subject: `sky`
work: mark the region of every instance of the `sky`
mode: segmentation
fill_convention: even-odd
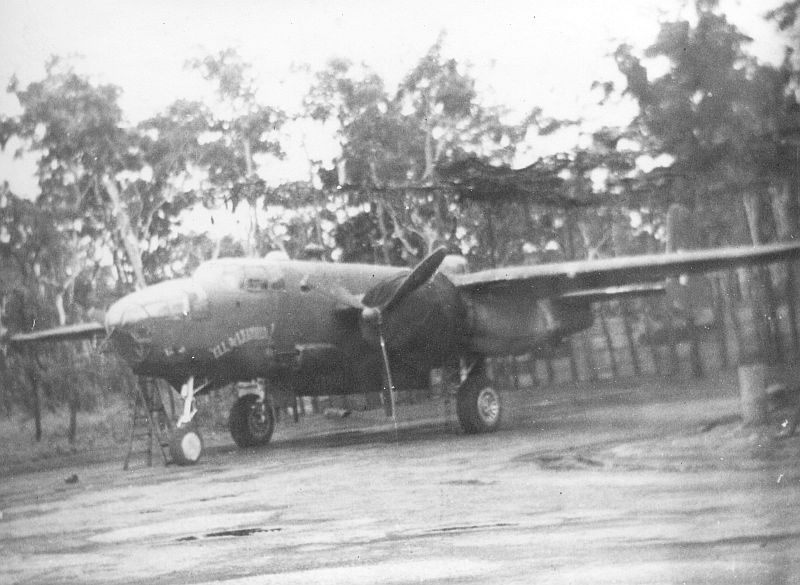
[[[184,66],[186,60],[233,47],[251,64],[264,102],[298,112],[300,99],[307,87],[308,78],[293,72],[298,65],[309,64],[311,71],[320,70],[331,57],[344,57],[369,65],[393,88],[445,30],[444,54],[470,66],[484,103],[504,104],[520,113],[540,106],[546,115],[558,118],[582,117],[601,123],[631,114],[624,107],[599,109],[590,88],[594,80],[621,79],[608,55],[621,41],[642,48],[654,41],[660,19],[674,17],[683,3],[679,0],[543,0],[512,1],[450,0],[404,0],[398,3],[379,0],[55,0],[0,0],[0,83],[5,84],[15,74],[22,86],[44,77],[44,63],[50,55],[75,56],[76,69],[98,83],[110,83],[122,87],[121,105],[127,122],[133,124],[160,111],[177,98],[209,98],[209,85]],[[726,13],[745,32],[757,40],[754,50],[762,60],[779,60],[782,50],[772,27],[759,16],[773,3],[730,0],[724,3]],[[0,157],[0,181],[8,180],[13,192],[32,198],[36,193],[31,161],[11,161],[12,144]],[[306,162],[290,155],[299,137],[289,136],[290,159],[275,167],[273,180],[307,178]],[[330,155],[331,142],[321,138],[309,141],[312,154],[321,159]],[[0,94],[0,115],[18,114],[16,98],[4,92]],[[567,148],[550,138],[547,145],[531,145],[531,157],[540,153],[537,148]],[[562,141],[578,140],[575,135],[562,137]]]

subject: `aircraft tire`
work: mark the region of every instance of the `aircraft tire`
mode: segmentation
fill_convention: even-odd
[[[172,462],[182,466],[195,464],[200,459],[203,449],[203,443],[202,438],[196,430],[186,427],[175,429],[169,448]]]
[[[231,409],[229,417],[229,430],[235,442],[240,448],[266,445],[271,439],[275,426],[275,413],[269,401],[262,401],[256,394],[248,394],[238,398]]]
[[[468,434],[476,434],[494,432],[499,428],[502,413],[500,396],[485,376],[480,375],[466,380],[457,393],[456,402],[456,408],[458,420],[463,431]]]

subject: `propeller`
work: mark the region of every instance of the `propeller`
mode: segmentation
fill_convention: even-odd
[[[386,389],[389,395],[389,402],[386,409],[387,415],[394,417],[395,411],[395,393],[386,341],[384,331],[384,317],[385,312],[398,305],[420,287],[429,281],[441,264],[447,254],[446,248],[439,247],[419,263],[394,291],[387,300],[377,305],[370,305],[365,302],[362,311],[362,319],[376,327],[381,351]]]

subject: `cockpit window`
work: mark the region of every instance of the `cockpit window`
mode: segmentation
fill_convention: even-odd
[[[211,261],[200,265],[193,275],[193,279],[197,284],[217,288],[221,286],[229,290],[242,290],[254,292],[267,291],[284,291],[286,287],[283,269],[269,264],[227,263],[223,261]]]
[[[206,284],[214,286],[222,286],[227,289],[232,290],[238,290],[244,285],[244,271],[242,267],[235,265],[211,262],[200,265],[192,277],[201,285]]]
[[[167,317],[177,317],[183,315],[188,315],[190,308],[188,296],[178,298],[159,300],[155,300],[143,303],[143,307],[148,316],[152,318]]]
[[[245,268],[245,272],[244,289],[251,291],[259,291],[268,290],[269,286],[269,280],[267,271],[264,267],[258,266],[249,266]]]

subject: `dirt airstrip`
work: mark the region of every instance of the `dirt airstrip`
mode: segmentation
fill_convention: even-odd
[[[347,418],[308,417],[298,425],[285,420],[268,449],[239,451],[227,440],[212,440],[201,463],[191,468],[143,466],[140,458],[128,472],[121,471],[122,452],[106,461],[66,457],[36,470],[6,465],[0,488],[0,583],[348,583],[592,583],[712,583],[775,584],[800,582],[800,438],[778,439],[783,411],[773,412],[771,424],[754,430],[739,425],[735,375],[729,372],[701,381],[661,380],[569,386],[504,393],[504,429],[490,436],[465,436],[458,431],[452,404],[443,400],[401,407],[397,426],[375,412],[355,412]]]

